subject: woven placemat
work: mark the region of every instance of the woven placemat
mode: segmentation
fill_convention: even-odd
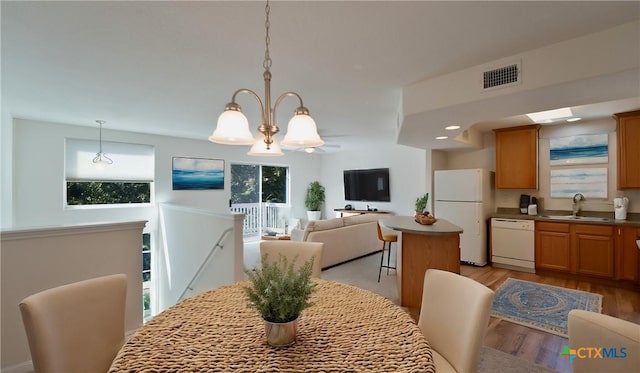
[[[312,298],[314,305],[304,311],[299,320],[297,341],[293,346],[276,348],[266,345],[263,322],[255,309],[249,308],[242,288],[249,283],[238,283],[201,294],[177,304],[152,319],[127,341],[112,364],[110,372],[210,372],[214,371],[255,372],[345,371],[362,372],[435,372],[430,347],[414,321],[400,308],[385,298],[357,287],[324,280],[317,280],[318,287]]]

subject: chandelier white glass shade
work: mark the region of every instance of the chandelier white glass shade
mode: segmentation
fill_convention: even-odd
[[[99,125],[100,130],[99,141],[99,151],[93,159],[92,162],[97,165],[100,166],[104,166],[113,164],[113,160],[110,158],[103,152],[102,147],[102,127],[104,123],[107,123],[103,120],[96,120],[96,121]]]
[[[272,62],[269,53],[269,31],[270,23],[269,18],[270,8],[268,0],[265,7],[266,19],[265,23],[266,35],[265,41],[266,47],[263,65],[264,71],[263,75],[265,87],[265,96],[264,101],[253,91],[245,88],[237,90],[233,95],[231,102],[226,105],[224,111],[218,118],[216,129],[208,139],[212,142],[229,145],[253,145],[248,154],[259,156],[274,156],[283,154],[274,136],[280,131],[277,125],[277,108],[284,98],[291,96],[296,97],[299,102],[299,107],[295,109],[293,118],[289,121],[288,130],[282,142],[283,145],[293,147],[317,147],[325,144],[318,134],[315,122],[309,115],[309,110],[304,106],[301,96],[294,92],[285,92],[276,99],[275,104],[272,109],[271,102],[270,82],[272,76],[270,70]],[[255,98],[261,109],[261,124],[258,128],[259,135],[256,141],[249,130],[248,121],[236,99],[239,93],[247,93]]]
[[[209,138],[210,141],[222,144],[233,145],[251,145],[255,141],[249,129],[248,121],[245,115],[240,111],[238,106],[238,110],[225,109],[225,111],[219,116],[216,129]]]
[[[277,141],[273,141],[267,148],[267,144],[264,140],[264,135],[258,132],[258,138],[253,144],[250,150],[247,154],[254,156],[280,156],[284,154],[281,149]]]

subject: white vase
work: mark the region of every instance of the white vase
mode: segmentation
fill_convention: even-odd
[[[309,221],[318,220],[320,220],[321,216],[321,211],[307,211],[307,216]]]

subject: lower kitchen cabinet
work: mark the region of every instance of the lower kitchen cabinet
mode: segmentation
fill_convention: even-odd
[[[536,268],[556,270],[556,271],[571,272],[571,259],[569,225],[571,224],[562,223],[536,222],[535,231],[535,264]]]
[[[587,225],[573,224],[571,228],[572,244],[572,252],[575,253],[573,266],[575,273],[613,279],[614,275],[614,249],[615,245],[613,233],[614,226]]]
[[[636,240],[640,239],[640,228],[630,227],[616,227],[615,230],[617,258],[617,262],[616,279],[633,281],[637,282],[640,281],[640,268],[639,264],[640,258],[639,251],[636,242]]]
[[[535,251],[536,268],[540,269],[612,279],[638,280],[638,249],[632,250],[631,240],[635,248],[635,239],[639,230],[630,227],[628,232],[621,227],[610,225],[582,224],[553,222],[537,221],[535,229]]]

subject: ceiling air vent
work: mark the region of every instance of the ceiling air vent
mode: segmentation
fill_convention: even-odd
[[[520,75],[521,71],[519,62],[513,64],[507,65],[483,72],[483,89],[503,88],[508,86],[515,85],[520,83]]]

